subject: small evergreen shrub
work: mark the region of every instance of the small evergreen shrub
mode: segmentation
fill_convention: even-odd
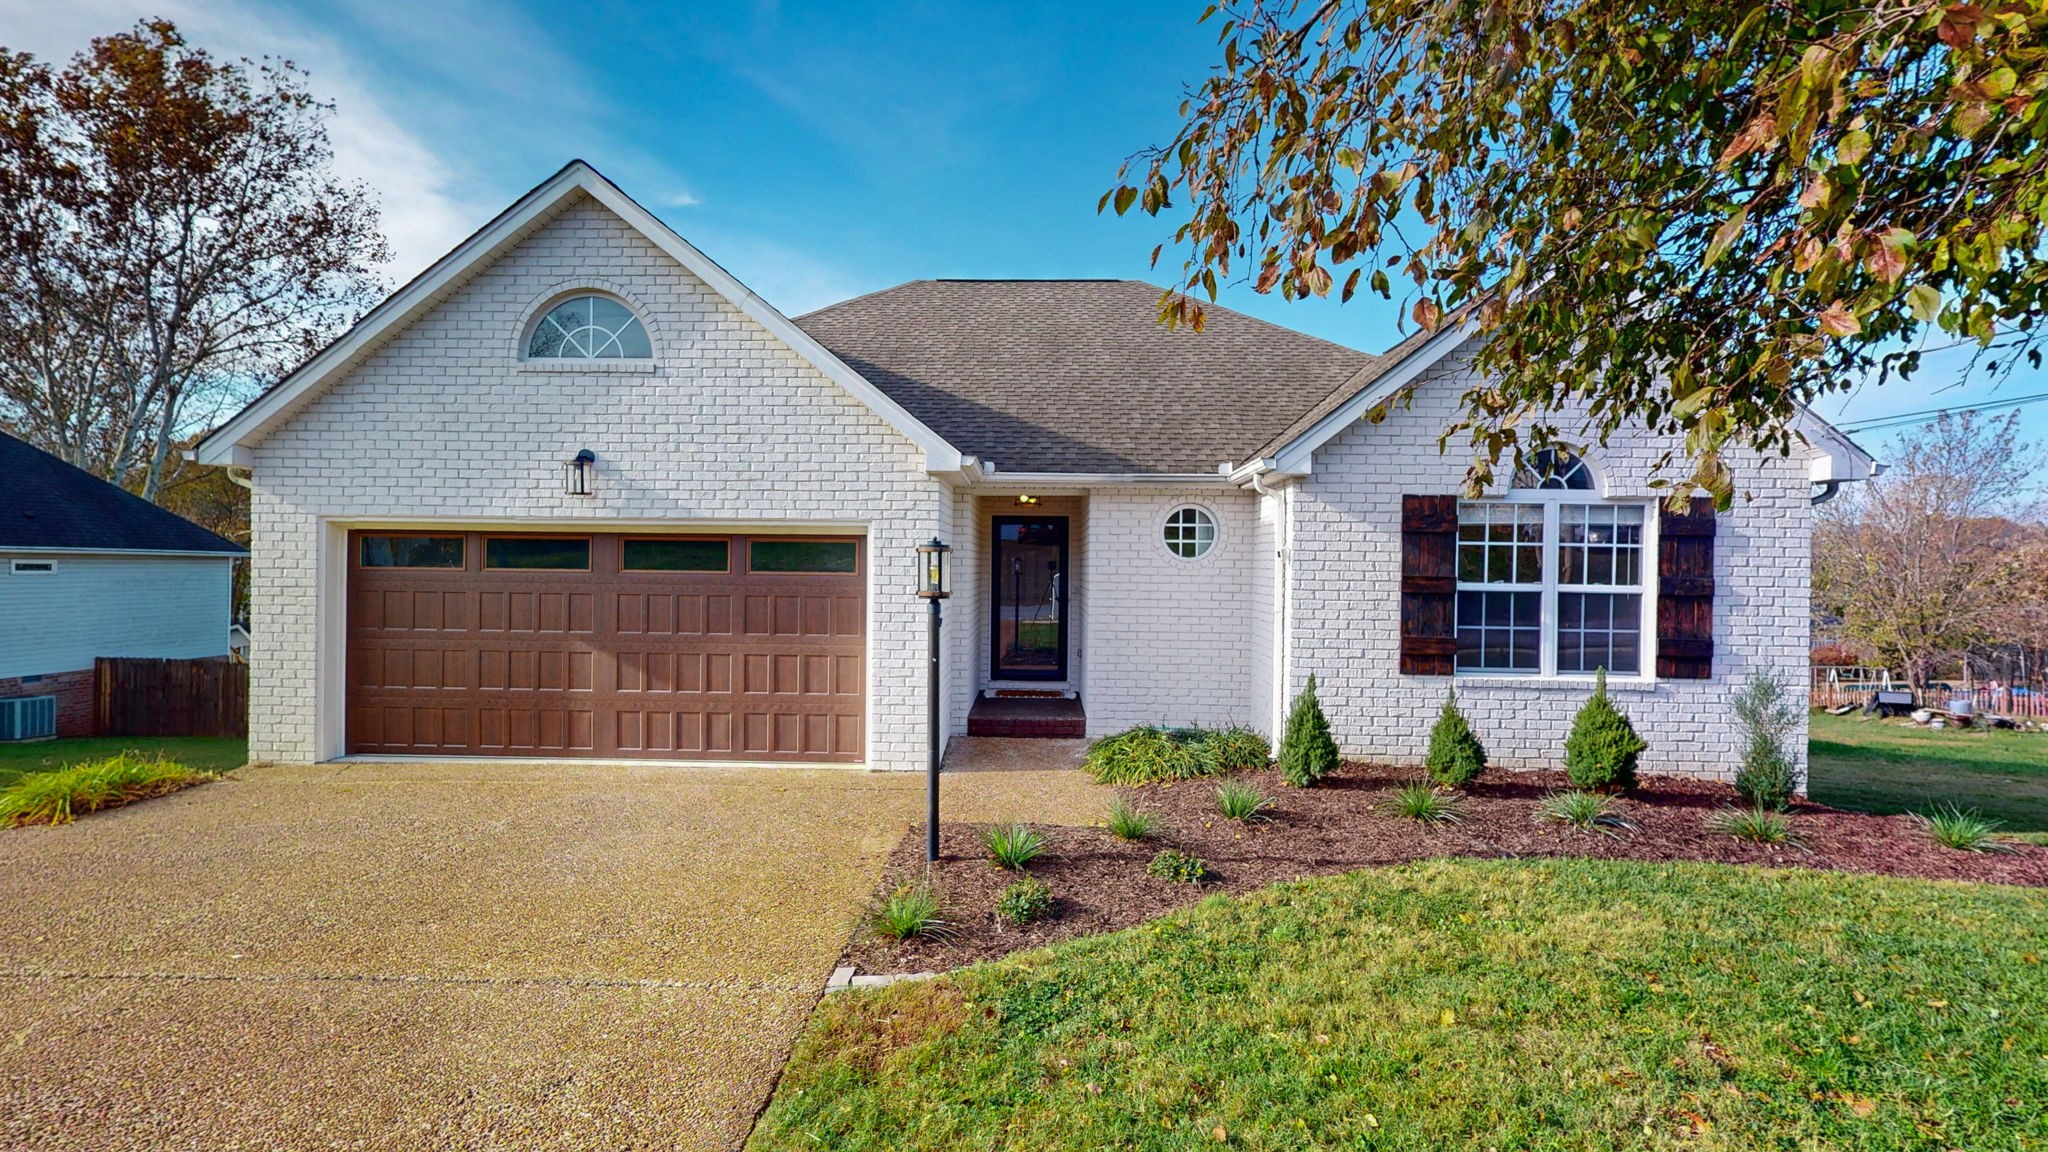
[[[1483,771],[1486,765],[1486,752],[1456,703],[1455,692],[1454,688],[1448,692],[1442,710],[1432,730],[1425,760],[1425,768],[1432,779],[1443,785],[1460,788],[1469,783]]]
[[[1220,815],[1245,824],[1270,819],[1267,813],[1273,803],[1257,789],[1242,783],[1231,781],[1223,784],[1217,790],[1217,802]]]
[[[1386,809],[1393,814],[1431,826],[1463,823],[1463,815],[1458,795],[1441,789],[1427,782],[1416,782],[1401,786],[1385,803]]]
[[[1209,873],[1204,861],[1194,855],[1173,849],[1166,849],[1157,854],[1148,865],[1148,871],[1152,876],[1173,882],[1198,884],[1208,877]]]
[[[1023,824],[992,827],[984,832],[983,838],[988,857],[999,867],[1014,871],[1022,871],[1047,850],[1048,843],[1044,837]]]
[[[951,934],[951,925],[941,917],[942,903],[937,890],[926,882],[903,885],[875,902],[864,917],[865,925],[874,936],[885,940],[900,941],[919,937],[941,939]]]
[[[1774,676],[1760,672],[1752,676],[1736,694],[1732,705],[1743,733],[1743,761],[1734,781],[1736,789],[1753,808],[1782,810],[1790,804],[1798,783],[1794,761],[1787,744],[1799,718],[1787,697],[1785,685]]]
[[[1597,672],[1595,692],[1579,710],[1565,744],[1565,770],[1574,788],[1583,791],[1625,792],[1635,787],[1638,756],[1648,747],[1625,716],[1607,695],[1605,668]]]
[[[1045,917],[1053,910],[1053,898],[1048,887],[1036,878],[1027,877],[1008,886],[999,896],[995,909],[998,916],[1016,926],[1022,926]]]
[[[1298,787],[1311,787],[1336,771],[1339,766],[1339,752],[1316,694],[1315,678],[1312,674],[1291,708],[1279,756],[1280,771],[1288,784]]]
[[[1149,837],[1156,829],[1158,821],[1156,816],[1138,810],[1120,798],[1112,803],[1106,822],[1107,830],[1118,840],[1129,842],[1141,841]]]

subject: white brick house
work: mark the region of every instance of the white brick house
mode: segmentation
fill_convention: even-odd
[[[1742,500],[1715,521],[1661,518],[1647,483],[1661,443],[1625,437],[1558,466],[1549,486],[1458,504],[1463,469],[1436,441],[1471,373],[1461,334],[1443,333],[1374,357],[1218,309],[1200,335],[1155,324],[1157,288],[1121,281],[920,281],[792,319],[780,314],[579,161],[530,193],[198,447],[200,461],[244,470],[254,490],[252,756],[294,762],[417,754],[923,766],[928,749],[926,623],[916,545],[937,536],[953,547],[940,665],[943,730],[1118,730],[1138,723],[1248,724],[1270,733],[1311,673],[1347,753],[1412,761],[1446,688],[1455,682],[1499,763],[1553,765],[1596,658],[1651,742],[1648,768],[1714,775],[1731,770],[1730,682],[1763,667],[1804,685],[1809,505],[1818,485],[1867,476],[1871,460],[1816,420],[1796,456],[1738,462]],[[1478,534],[1491,518],[1526,537],[1497,573]],[[1683,553],[1703,571],[1660,582],[1658,562]],[[1376,425],[1360,416],[1402,390],[1413,400]]]

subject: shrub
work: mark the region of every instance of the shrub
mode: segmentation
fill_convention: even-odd
[[[1203,733],[1198,729],[1171,729],[1155,727],[1140,727],[1094,742],[1084,760],[1084,766],[1098,783],[1127,786],[1198,778],[1215,774],[1215,761],[1204,756],[1200,744]]]
[[[936,889],[927,883],[920,882],[902,886],[876,901],[865,917],[866,926],[873,935],[883,940],[900,941],[915,938],[942,939],[951,934],[951,925],[941,917],[942,901]]]
[[[1635,787],[1638,756],[1647,747],[1624,714],[1613,704],[1606,691],[1606,677],[1604,668],[1597,673],[1595,692],[1579,710],[1565,744],[1565,765],[1567,776],[1577,790],[1624,792]]]
[[[1022,823],[988,828],[983,835],[984,846],[991,860],[1000,867],[1014,871],[1022,871],[1034,860],[1044,853],[1049,845],[1044,837]]]
[[[1152,876],[1175,882],[1199,884],[1210,875],[1204,861],[1194,855],[1173,849],[1166,849],[1157,854],[1148,865],[1148,871]]]
[[[1455,793],[1447,792],[1427,782],[1417,782],[1402,786],[1385,803],[1387,810],[1397,815],[1432,825],[1462,823],[1461,801]]]
[[[1586,791],[1572,790],[1552,794],[1539,803],[1536,815],[1539,820],[1568,824],[1584,830],[1598,831],[1608,835],[1618,835],[1619,830],[1633,830],[1639,826],[1613,809],[1613,802],[1610,797]]]
[[[1202,733],[1196,744],[1212,775],[1224,775],[1267,768],[1271,762],[1270,745],[1266,737],[1255,730],[1240,725]]]
[[[1457,707],[1454,688],[1448,692],[1442,710],[1432,730],[1424,765],[1431,778],[1444,785],[1463,788],[1484,770],[1486,763],[1485,749],[1472,731],[1466,718]]]
[[[1315,678],[1312,674],[1291,708],[1279,756],[1280,771],[1287,784],[1299,787],[1313,786],[1337,770],[1339,763],[1339,752],[1316,694]]]
[[[999,896],[995,909],[998,916],[1014,925],[1022,926],[1044,917],[1052,911],[1054,901],[1047,886],[1035,878],[1027,877],[1008,886]]]
[[[1733,708],[1743,733],[1743,761],[1735,779],[1735,788],[1753,808],[1783,809],[1789,805],[1798,783],[1793,759],[1787,748],[1787,742],[1799,719],[1788,699],[1784,684],[1771,674],[1759,673],[1752,676],[1734,696]]]
[[[1120,798],[1112,803],[1106,823],[1107,830],[1118,840],[1130,842],[1144,840],[1152,834],[1158,823],[1156,816],[1138,810]]]
[[[1218,811],[1226,818],[1244,823],[1249,823],[1267,819],[1272,802],[1254,787],[1234,781],[1221,785],[1217,790]]]
[[[145,758],[136,753],[123,753],[112,757],[53,771],[24,775],[0,793],[0,825],[60,824],[72,822],[77,816],[167,794],[217,777],[212,773],[197,771],[175,762],[158,758]]]
[[[2004,826],[2000,821],[1985,817],[1976,809],[1965,810],[1952,804],[1935,808],[1928,814],[1913,813],[1913,817],[1937,842],[1952,849],[1976,852],[2005,852],[2013,850],[2012,845],[1998,835]]]
[[[1795,843],[1791,830],[1789,818],[1781,811],[1764,805],[1758,805],[1746,810],[1732,808],[1709,817],[1705,825],[1709,831],[1760,844],[1784,844]]]

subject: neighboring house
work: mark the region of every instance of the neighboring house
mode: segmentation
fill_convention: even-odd
[[[101,657],[202,658],[227,655],[234,561],[248,554],[232,542],[13,437],[0,432],[0,735],[16,737],[52,734],[69,737],[91,735],[94,709],[94,660]]]
[[[253,755],[289,761],[409,755],[638,758],[920,767],[926,759],[926,604],[917,597],[917,545],[937,536],[953,546],[942,656],[943,736],[963,734],[994,692],[1059,695],[1045,710],[1099,735],[1141,723],[1247,724],[1271,734],[1311,673],[1346,752],[1414,762],[1452,684],[1499,764],[1552,766],[1597,665],[1650,742],[1649,769],[1727,775],[1737,752],[1727,701],[1735,681],[1763,669],[1806,691],[1809,505],[1819,485],[1866,476],[1871,459],[1815,419],[1790,457],[1735,454],[1740,499],[1726,515],[1663,516],[1648,482],[1665,441],[1628,435],[1481,502],[1460,501],[1465,461],[1437,444],[1474,377],[1463,332],[1418,336],[1374,357],[1216,308],[1201,333],[1159,326],[1156,287],[1125,281],[921,281],[787,319],[580,161],[523,198],[199,446],[197,459],[246,473],[254,488]],[[1364,418],[1405,389],[1413,402]]]

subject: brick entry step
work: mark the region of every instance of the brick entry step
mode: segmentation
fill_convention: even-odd
[[[1079,699],[1045,698],[981,697],[973,704],[968,720],[968,735],[973,736],[1024,738],[1082,738],[1086,732],[1086,717]]]

